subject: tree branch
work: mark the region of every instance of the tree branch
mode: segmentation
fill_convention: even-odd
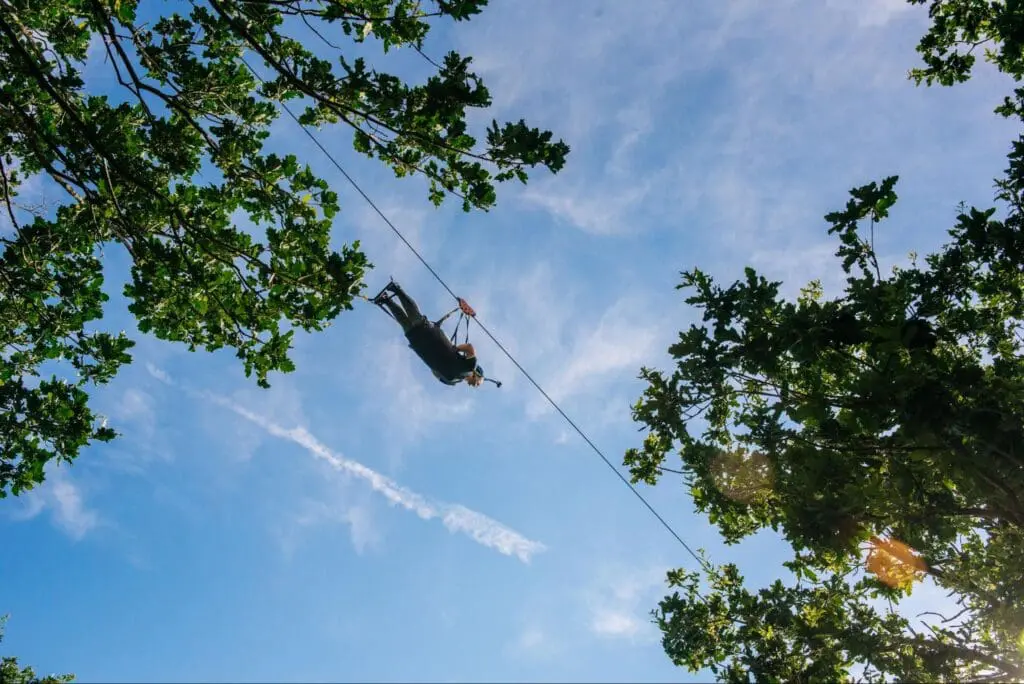
[[[272,55],[238,20],[227,12],[218,0],[208,0],[210,4],[219,15],[234,28],[250,47],[260,55],[269,65],[302,93],[320,103],[338,116],[352,127],[361,130],[361,128],[348,117],[349,114],[371,122],[399,136],[404,135],[419,141],[423,145],[455,153],[490,163],[497,163],[493,157],[455,148],[441,141],[431,140],[417,133],[402,131],[391,126],[367,112],[359,110],[326,97],[314,89],[309,87],[306,83]],[[516,163],[512,165],[520,169],[523,163]]]
[[[8,176],[6,167],[4,166],[2,158],[0,158],[0,181],[2,181],[2,189],[4,202],[14,230],[20,236],[21,232],[19,223],[14,212],[12,196],[8,181]]]

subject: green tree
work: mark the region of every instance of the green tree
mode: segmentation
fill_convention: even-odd
[[[697,597],[696,573],[675,573],[670,581],[685,590],[663,601],[658,616],[669,654],[679,663],[701,668],[725,662],[730,681],[747,671],[756,679],[830,678],[865,663],[901,680],[960,679],[996,672],[1024,677],[1024,655],[1017,651],[1024,624],[1024,370],[1021,319],[1024,312],[1024,239],[1019,208],[997,221],[992,210],[965,209],[951,233],[954,241],[920,265],[882,273],[869,234],[895,201],[895,177],[854,190],[846,210],[828,215],[847,279],[844,295],[827,301],[813,282],[794,303],[779,295],[779,285],[747,269],[746,278],[723,289],[698,269],[684,274],[682,287],[694,290],[687,302],[704,309],[704,323],[690,327],[669,350],[677,366],[671,374],[643,369],[648,386],[633,415],[650,431],[641,447],[625,454],[635,481],[656,482],[671,451],[677,450],[696,505],[732,544],[766,527],[780,532],[797,553],[788,566],[799,582],[751,595],[733,567],[707,568],[712,594],[705,601]],[[907,637],[907,624],[870,609],[870,599],[893,600],[911,591],[907,581],[891,586],[877,576],[853,581],[866,544],[876,537],[900,540],[921,554],[920,570],[954,595],[963,609],[954,627],[919,637]],[[1017,208],[1024,199],[1024,139],[1017,142],[1001,197]],[[720,632],[700,628],[709,619],[722,626]]]
[[[745,277],[724,288],[698,269],[684,273],[680,287],[691,292],[686,301],[703,310],[703,321],[685,331],[669,350],[676,367],[670,372],[642,369],[647,386],[633,417],[649,431],[642,446],[625,453],[634,480],[655,484],[668,469],[681,472],[697,506],[732,544],[765,528],[779,532],[793,548],[792,580],[751,591],[735,566],[705,564],[701,572],[673,571],[668,578],[673,591],[654,613],[671,660],[694,670],[707,667],[727,681],[832,681],[862,672],[865,678],[917,681],[1024,678],[1024,245],[1024,135],[1012,145],[1007,172],[997,184],[999,209],[962,208],[948,242],[940,251],[905,267],[882,268],[874,248],[874,232],[897,200],[895,176],[854,189],[845,208],[826,217],[846,283],[840,296],[826,298],[819,283],[810,283],[794,301],[780,295],[780,285],[746,268]],[[972,45],[988,39],[991,61],[1019,81],[1024,23],[1020,2],[932,1],[933,25],[919,47],[927,65],[914,76],[952,84],[970,75]],[[925,576],[948,593],[959,608],[928,628],[917,627],[888,608]],[[667,461],[673,452],[680,456],[681,468]],[[1015,104],[1000,112],[1020,116]]]
[[[108,382],[130,358],[131,339],[103,330],[102,250],[120,248],[131,258],[131,280],[123,289],[141,331],[197,349],[234,348],[249,375],[266,388],[270,371],[292,371],[289,351],[295,330],[320,331],[351,305],[370,264],[356,241],[336,252],[328,248],[331,219],[339,210],[337,194],[297,157],[263,152],[279,104],[294,99],[307,126],[347,125],[356,152],[381,160],[398,175],[426,177],[432,203],[457,195],[464,209],[492,207],[498,182],[527,179],[528,169],[539,165],[557,173],[569,147],[523,122],[490,125],[481,143],[468,131],[467,110],[488,107],[492,98],[467,59],[452,51],[436,64],[422,50],[432,21],[466,21],[484,8],[487,0],[192,0],[144,7],[165,15],[140,20],[138,0],[0,0],[0,192],[12,230],[0,242],[0,498],[40,483],[48,460],[74,458],[85,444],[117,436],[89,409],[88,385]],[[434,71],[422,84],[409,84],[350,53],[375,40],[385,52],[403,47],[423,55]],[[33,212],[18,200],[18,190],[36,175],[51,181],[66,200],[52,212]],[[98,50],[116,86],[111,94],[90,92],[82,75],[91,45]],[[69,371],[47,372],[58,361]],[[348,41],[348,55],[336,43]],[[266,233],[258,240],[250,226]]]
[[[910,70],[910,77],[917,83],[952,85],[969,80],[980,56],[1018,83],[1024,80],[1024,11],[1019,0],[906,0],[913,5],[929,5],[930,28],[916,47],[925,66]],[[1006,116],[1024,116],[1024,87],[1016,87],[1013,97],[1006,97],[996,111]]]
[[[28,666],[23,668],[19,666],[17,657],[3,656],[0,660],[0,683],[5,684],[64,684],[75,681],[75,674],[49,675],[41,678],[37,677],[33,668]],[[4,634],[4,629],[8,616],[0,616],[0,642],[2,642]]]

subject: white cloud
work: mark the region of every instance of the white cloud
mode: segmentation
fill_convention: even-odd
[[[651,200],[662,203],[655,190],[665,188],[668,176],[644,164],[643,173],[637,173],[636,153],[654,130],[653,106],[686,69],[687,60],[697,55],[686,32],[695,9],[680,12],[674,3],[651,3],[638,12],[630,3],[595,1],[586,6],[525,0],[491,7],[463,37],[464,46],[495,96],[494,116],[520,116],[527,112],[531,123],[552,129],[572,147],[569,165],[555,177],[537,174],[519,196],[584,231],[602,235],[634,233],[644,226],[644,207]],[[567,24],[577,27],[570,38],[562,30]],[[545,16],[545,22],[532,21],[535,16]]]
[[[380,545],[382,538],[380,531],[375,526],[370,508],[365,505],[342,502],[330,502],[306,500],[301,507],[300,511],[276,527],[277,535],[283,551],[289,557],[295,552],[301,537],[313,527],[327,523],[339,523],[349,526],[351,542],[357,554],[361,554]]]
[[[53,511],[56,524],[75,539],[80,539],[87,533],[96,527],[99,522],[99,517],[97,513],[87,507],[79,489],[67,477],[60,477],[53,482],[51,490]]]
[[[137,420],[147,425],[151,424],[155,419],[152,398],[144,391],[132,387],[122,393],[114,408],[114,416],[119,419],[126,420]]]
[[[475,308],[483,314],[487,328],[561,407],[568,410],[567,402],[578,399],[585,401],[588,414],[610,411],[621,417],[627,414],[634,390],[627,386],[636,379],[639,367],[654,360],[669,343],[680,322],[673,291],[667,281],[663,292],[642,294],[642,286],[630,282],[628,287],[606,282],[588,285],[572,268],[562,268],[562,263],[540,259],[521,274],[514,273],[512,266],[502,267],[503,272],[480,275],[472,288]],[[522,399],[526,417],[532,419],[551,415],[555,409],[527,382],[512,362],[492,343],[481,335],[477,328],[482,363],[489,375],[504,382],[502,394]],[[555,439],[564,444],[570,436],[568,432]],[[624,401],[617,400],[624,388],[629,397]],[[614,401],[609,401],[611,392],[617,393]]]
[[[534,650],[542,646],[546,640],[546,636],[540,628],[536,627],[530,627],[523,630],[517,641],[518,647],[523,650]]]
[[[363,506],[349,506],[342,517],[342,521],[349,525],[352,542],[357,553],[362,553],[366,548],[374,546],[380,542],[381,538],[379,532],[374,526],[372,517],[368,508]]]
[[[173,384],[171,378],[166,372],[150,363],[147,363],[147,370],[153,377],[162,382],[168,384]]]
[[[834,255],[837,244],[830,242],[823,242],[802,245],[794,243],[774,248],[766,247],[753,253],[750,258],[750,265],[757,270],[760,275],[771,281],[782,281],[780,288],[780,295],[789,298],[795,298],[806,284],[815,279],[820,281],[826,297],[839,296],[846,285],[845,280],[846,274],[838,267],[839,261]],[[741,272],[730,273],[730,281],[743,278]]]
[[[559,131],[573,145],[582,145],[602,123],[600,112],[618,111],[621,101],[616,98],[619,83],[629,79],[654,95],[673,79],[690,51],[688,42],[681,40],[693,11],[681,11],[672,3],[651,3],[639,12],[633,5],[606,0],[589,3],[584,12],[580,5],[527,0],[511,4],[495,5],[474,22],[474,29],[462,33],[463,45],[494,94],[496,113],[521,112],[524,102],[537,105],[539,117],[564,119]],[[572,37],[567,37],[563,29],[569,23],[576,27]],[[626,50],[634,58],[627,61],[619,59]],[[605,106],[603,110],[591,109],[595,101]],[[544,15],[543,23],[532,19]]]
[[[611,611],[603,609],[596,611],[591,621],[590,628],[596,635],[617,638],[630,638],[636,635],[641,628],[639,620],[631,614],[623,612]]]
[[[121,432],[125,432],[136,441],[142,444],[147,451],[157,450],[162,446],[156,443],[156,436],[158,424],[153,398],[146,392],[137,388],[129,388],[118,396],[111,408],[111,416]],[[131,425],[130,429],[124,426]]]
[[[596,324],[586,321],[578,328],[571,346],[556,357],[569,359],[564,365],[549,368],[544,385],[548,393],[556,402],[561,403],[571,398],[590,392],[614,379],[622,379],[626,372],[631,379],[643,363],[651,359],[660,349],[663,324],[645,311],[634,297],[624,297],[608,308]],[[533,417],[551,412],[551,406],[541,396],[528,406],[528,414]]]
[[[45,482],[18,498],[23,502],[21,510],[14,513],[12,517],[17,520],[29,520],[49,509],[53,524],[74,540],[79,540],[99,525],[101,521],[97,512],[87,506],[79,488],[60,466],[47,468]]]
[[[461,39],[496,96],[496,114],[520,115],[565,137],[573,148],[568,166],[554,178],[540,174],[518,193],[521,200],[593,234],[655,232],[674,241],[687,236],[686,248],[699,243],[702,266],[719,256],[733,267],[759,252],[789,248],[787,255],[809,267],[820,266],[820,245],[835,243],[826,236],[821,215],[844,204],[846,189],[896,170],[918,185],[921,196],[949,183],[934,166],[935,141],[956,138],[959,146],[950,152],[950,168],[978,160],[992,140],[1005,139],[990,111],[996,100],[958,90],[917,88],[905,78],[908,69],[920,63],[913,49],[927,20],[926,8],[910,6],[905,0],[784,0],[769,4],[752,0],[717,3],[651,3],[638,12],[630,3],[595,0],[582,9],[576,4],[526,0],[491,7]],[[989,88],[981,76],[971,87]],[[561,31],[566,24],[577,28],[570,36]],[[941,106],[943,117],[930,115]]]
[[[539,542],[532,541],[488,517],[459,505],[436,503],[398,484],[389,478],[357,462],[349,460],[328,449],[303,428],[285,429],[268,420],[226,400],[212,395],[207,395],[210,399],[242,416],[263,428],[272,435],[293,441],[336,469],[366,481],[372,489],[382,495],[391,503],[415,513],[425,520],[440,518],[450,531],[465,533],[482,545],[493,548],[506,555],[513,555],[526,563],[536,553],[545,549]]]
[[[338,471],[362,480],[391,503],[414,513],[424,520],[440,519],[450,531],[466,534],[482,545],[496,550],[505,555],[515,556],[524,563],[529,562],[534,554],[544,551],[546,547],[539,542],[530,540],[495,520],[461,505],[432,501],[358,462],[348,459],[326,447],[304,428],[285,428],[265,417],[250,411],[227,398],[207,392],[197,392],[184,388],[189,392],[200,396],[231,411],[258,426],[270,434],[297,444]],[[175,384],[168,378],[169,384]]]
[[[34,490],[29,491],[21,495],[18,500],[21,508],[15,509],[11,513],[11,518],[18,521],[31,520],[43,512],[47,506],[47,500],[41,487],[37,486]]]
[[[542,623],[535,620],[531,620],[522,626],[512,639],[504,646],[505,655],[515,660],[526,659],[532,661],[548,661],[565,653],[567,649],[565,635],[549,628]]]
[[[625,569],[627,568],[604,568],[598,573],[598,577],[585,593],[584,599],[588,613],[588,628],[594,635],[603,638],[645,642],[656,638],[656,633],[649,617],[650,607],[657,602],[664,587],[665,569],[658,567]]]
[[[278,422],[302,425],[306,422],[300,393],[295,384],[294,376],[287,376],[274,379],[273,392],[249,387],[233,392],[230,399],[234,404],[249,406],[257,414],[273,416]],[[266,434],[251,430],[251,423],[240,416],[233,416],[225,418],[224,414],[206,412],[202,415],[201,422],[218,443],[218,451],[230,455],[237,461],[248,461],[264,443]]]
[[[524,562],[528,562],[534,554],[545,550],[544,546],[538,542],[528,540],[518,533],[483,514],[458,504],[442,504],[434,515],[440,514],[445,525],[452,532],[463,532],[482,545],[496,549],[505,555],[515,555]]]
[[[362,388],[360,412],[365,414],[367,420],[385,426],[378,456],[387,464],[385,469],[393,474],[405,468],[409,445],[418,444],[427,436],[470,418],[475,410],[480,390],[463,385],[451,387],[441,385],[409,347],[399,325],[385,320],[384,341],[366,345],[355,355],[353,372]]]
[[[120,433],[120,437],[109,447],[102,450],[96,465],[139,476],[156,461],[171,462],[175,460],[176,454],[171,443],[168,417],[160,414],[160,408],[151,393],[139,387],[129,387],[119,391],[116,384],[108,387],[109,395],[105,391],[101,400],[104,412],[109,415],[109,425]]]
[[[550,261],[538,260],[530,269],[520,273],[506,272],[500,275],[483,274],[471,289],[474,293],[474,305],[490,330],[516,358],[529,367],[550,362],[554,355],[559,353],[573,312],[580,298],[580,285],[567,278]],[[494,377],[501,378],[511,390],[520,380],[518,370],[499,350],[488,343],[487,347],[493,351],[493,359],[486,360],[485,368]]]
[[[584,176],[571,172],[531,186],[523,191],[523,199],[540,207],[580,229],[599,235],[609,235],[627,232],[637,229],[637,221],[629,219],[630,212],[652,192],[654,185],[653,178],[645,178],[633,184],[617,187],[603,187],[596,190]]]

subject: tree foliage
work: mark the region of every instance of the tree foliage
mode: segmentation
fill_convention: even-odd
[[[329,247],[331,220],[339,210],[337,193],[296,156],[268,153],[263,148],[280,102],[301,104],[301,121],[308,126],[347,125],[355,151],[386,163],[398,176],[417,175],[429,181],[428,199],[438,205],[449,195],[460,198],[464,210],[492,207],[498,182],[527,179],[527,170],[538,165],[557,173],[569,147],[523,121],[490,125],[481,143],[468,131],[467,110],[488,107],[492,97],[465,57],[451,51],[437,64],[422,51],[432,21],[466,21],[483,9],[487,0],[186,0],[142,6],[137,0],[0,0],[0,194],[11,229],[0,241],[0,498],[39,483],[49,459],[73,459],[87,443],[116,437],[89,408],[88,385],[108,382],[131,357],[128,336],[103,330],[103,249],[123,249],[131,259],[131,279],[123,289],[141,331],[197,349],[234,348],[246,372],[265,388],[270,372],[294,369],[288,353],[295,330],[320,331],[351,305],[370,264],[356,241],[335,252]],[[402,47],[425,56],[434,73],[421,84],[410,84],[351,55],[359,44],[375,41],[387,52]],[[17,196],[37,176],[53,182],[65,199],[54,211],[28,212]],[[100,93],[82,75],[104,69],[116,86]],[[70,372],[44,377],[51,363],[67,363]],[[141,19],[138,11],[165,13]]]
[[[729,680],[741,670],[756,678],[834,678],[855,662],[903,680],[956,679],[997,672],[1021,677],[1024,657],[1016,651],[1024,626],[1024,398],[1021,323],[1024,304],[1024,239],[1017,207],[1006,220],[995,220],[992,210],[965,209],[951,233],[953,241],[923,265],[883,272],[862,226],[882,219],[895,199],[892,178],[856,189],[846,210],[829,215],[847,280],[844,295],[827,301],[815,282],[794,303],[780,296],[778,286],[747,268],[746,278],[723,289],[698,269],[685,274],[683,287],[695,290],[687,302],[704,309],[704,324],[691,326],[669,350],[677,364],[672,374],[643,370],[648,386],[633,415],[650,430],[642,447],[626,454],[634,479],[655,483],[670,452],[677,449],[696,504],[732,543],[766,527],[780,532],[797,552],[789,567],[809,587],[776,585],[757,596],[749,594],[732,566],[711,570],[715,620],[762,627],[713,634],[694,627],[709,608],[695,597],[695,573],[674,580],[688,592],[663,601],[659,618],[672,657],[695,666],[728,661]],[[924,637],[904,637],[908,624],[872,610],[869,599],[897,599],[920,570],[955,595],[965,611],[954,628]],[[1024,198],[1024,142],[1019,140],[1003,195],[1017,206]],[[874,552],[875,577],[849,583],[863,552],[871,543],[890,547]],[[902,542],[921,554],[920,566],[895,558],[890,539]],[[823,633],[799,621],[825,610],[833,624]],[[696,650],[680,631],[690,638],[716,642]]]
[[[912,69],[909,74],[918,83],[952,85],[968,81],[980,56],[1019,84],[1024,78],[1024,10],[1018,0],[906,0],[911,4],[919,5],[928,4],[931,26],[916,48],[925,66]],[[1024,116],[1024,87],[1016,87],[1013,97],[1006,97],[996,110],[1004,116]]]
[[[874,249],[874,233],[897,200],[895,176],[854,189],[845,208],[825,216],[846,283],[840,296],[826,298],[819,283],[810,283],[794,301],[780,295],[780,285],[747,268],[744,278],[724,288],[698,269],[684,273],[679,288],[690,291],[686,302],[703,310],[703,321],[683,332],[669,351],[676,367],[670,372],[642,370],[647,386],[633,417],[649,431],[642,445],[624,456],[635,480],[655,484],[674,453],[697,506],[732,544],[765,528],[779,532],[793,547],[792,581],[750,590],[735,566],[706,564],[702,572],[673,571],[668,580],[674,591],[654,613],[671,660],[692,670],[708,667],[726,681],[835,681],[860,671],[866,679],[918,681],[1024,678],[1024,267],[1024,135],[1014,141],[1004,177],[997,184],[999,209],[961,208],[948,242],[940,251],[902,267],[883,268]],[[933,1],[933,26],[921,44],[927,67],[919,73],[947,84],[967,78],[972,62],[956,46],[985,39],[998,43],[989,53],[995,63],[1019,80],[1024,25],[1018,2]],[[924,630],[887,608],[925,576],[948,593],[958,609]]]
[[[66,684],[75,680],[75,674],[48,675],[41,678],[36,675],[34,669],[29,666],[21,667],[16,657],[2,656],[0,660],[0,683],[5,684]],[[1,616],[0,621],[0,641],[2,643],[7,616]]]

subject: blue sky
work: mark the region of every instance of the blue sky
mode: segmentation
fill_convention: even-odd
[[[411,353],[394,322],[370,306],[357,306],[324,334],[298,339],[295,374],[273,378],[270,391],[256,389],[230,353],[194,353],[140,335],[134,364],[96,394],[96,404],[124,436],[86,451],[72,467],[52,469],[44,486],[0,509],[0,575],[0,613],[11,613],[3,648],[41,671],[74,671],[82,681],[699,680],[666,661],[647,615],[662,595],[664,571],[693,562],[488,340],[474,336],[483,365],[506,384],[474,391],[440,386]],[[822,215],[844,205],[848,188],[897,173],[901,200],[876,238],[889,265],[940,245],[960,201],[988,205],[1013,130],[991,112],[1008,85],[988,70],[956,89],[916,88],[905,77],[927,17],[901,0],[739,0],[713,3],[514,0],[495,4],[470,23],[439,29],[428,46],[433,55],[452,47],[473,56],[496,101],[486,116],[526,120],[553,130],[574,148],[564,172],[501,192],[496,210],[464,215],[454,203],[434,210],[420,180],[399,180],[374,162],[355,158],[342,129],[321,134],[374,199],[546,389],[615,462],[642,438],[629,418],[640,365],[668,367],[667,347],[694,316],[674,289],[679,271],[697,266],[730,281],[749,263],[794,291],[815,276],[834,289],[835,273]],[[374,291],[392,274],[432,313],[450,309],[446,294],[288,119],[279,121],[270,146],[296,151],[336,187],[344,205],[334,230],[337,244],[359,239],[376,266],[368,281]],[[669,480],[644,492],[690,544],[706,548],[715,561],[736,561],[755,584],[778,577],[787,550],[768,535],[726,549],[677,484]],[[117,298],[107,314],[112,327],[135,328]],[[125,259],[110,253],[110,290],[119,290]]]

